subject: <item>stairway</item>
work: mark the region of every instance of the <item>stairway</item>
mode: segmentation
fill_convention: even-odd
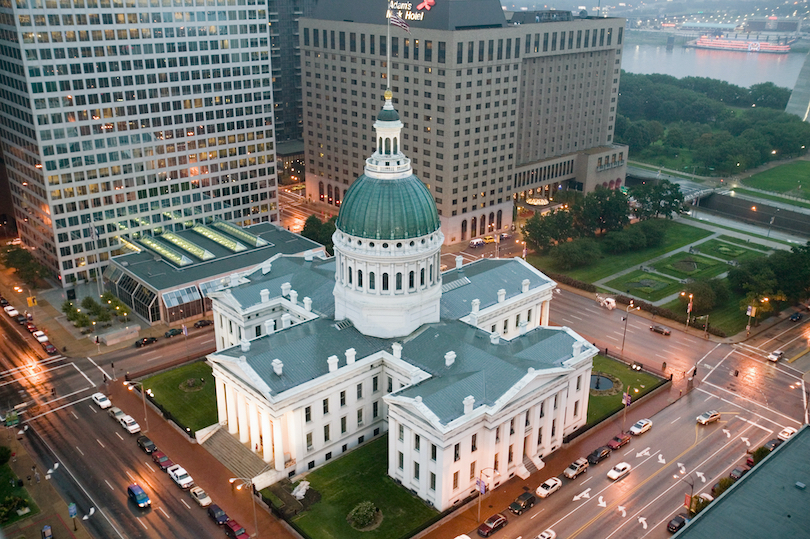
[[[523,464],[524,466],[530,474],[535,474],[538,470],[538,469],[529,457],[530,456],[524,455],[523,460]]]
[[[272,467],[272,464],[265,463],[261,458],[228,432],[226,428],[221,427],[203,442],[202,446],[218,460],[228,468],[235,476],[249,478],[253,478]]]

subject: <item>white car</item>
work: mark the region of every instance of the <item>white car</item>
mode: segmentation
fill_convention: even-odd
[[[780,350],[776,350],[768,355],[767,359],[772,362],[776,362],[780,359],[784,357],[784,352]]]
[[[111,407],[112,405],[111,401],[102,393],[99,392],[92,395],[91,398],[95,404],[96,404],[102,409],[106,409]]]
[[[794,435],[797,431],[798,430],[792,427],[785,427],[778,435],[778,439],[785,441]]]
[[[39,330],[32,333],[32,334],[36,340],[40,343],[44,343],[49,341],[48,337],[43,331]]]
[[[539,534],[536,539],[556,539],[557,535],[552,529],[548,529]]]
[[[183,468],[178,464],[171,466],[166,470],[171,479],[182,489],[187,489],[194,486],[194,481],[184,468]]]
[[[8,306],[4,307],[4,309],[5,313],[6,312],[9,317],[13,318],[18,317],[20,313],[12,306]]]
[[[194,487],[190,489],[190,495],[194,501],[202,507],[206,507],[212,503],[211,499],[205,492],[202,488],[198,487]]]
[[[646,432],[651,429],[652,425],[652,421],[649,419],[641,419],[632,426],[629,431],[631,435],[637,436],[642,434]]]
[[[141,429],[138,423],[129,415],[125,415],[119,418],[119,422],[130,434],[134,434],[141,431]]]
[[[538,497],[542,498],[546,498],[551,494],[557,491],[562,485],[562,481],[556,477],[553,477],[548,479],[537,488],[536,493]]]
[[[621,462],[615,466],[607,474],[608,478],[615,481],[623,477],[629,473],[631,469],[631,465],[625,462]]]

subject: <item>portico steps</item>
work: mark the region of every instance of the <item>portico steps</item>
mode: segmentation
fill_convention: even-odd
[[[253,478],[271,469],[273,465],[264,462],[260,457],[243,444],[234,436],[229,433],[227,428],[219,427],[202,442],[202,446],[233,473],[236,477]]]

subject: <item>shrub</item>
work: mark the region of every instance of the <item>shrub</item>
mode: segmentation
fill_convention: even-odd
[[[0,466],[5,465],[10,460],[12,452],[10,448],[6,446],[0,446]]]
[[[685,324],[686,320],[686,313],[676,313],[664,308],[652,304],[647,302],[620,294],[615,296],[616,302],[625,305],[629,305],[630,301],[633,301],[634,306],[639,307],[643,310],[657,316]],[[710,325],[708,333],[723,338],[727,336],[721,329],[715,328]]]
[[[597,287],[593,284],[577,280],[567,275],[558,273],[550,272],[544,270],[543,273],[550,278],[559,283],[590,292],[597,292]]]
[[[0,505],[0,523],[8,522],[11,518],[15,516],[15,512],[28,506],[28,502],[23,498],[16,496],[7,496]]]
[[[651,219],[640,222],[633,227],[644,233],[647,248],[657,247],[663,244],[668,226],[667,222],[665,220]]]
[[[369,501],[363,501],[353,508],[348,517],[350,524],[356,528],[364,528],[373,523],[377,510],[374,504]]]
[[[770,451],[766,447],[762,446],[753,451],[752,456],[755,465],[758,463],[770,454]]]

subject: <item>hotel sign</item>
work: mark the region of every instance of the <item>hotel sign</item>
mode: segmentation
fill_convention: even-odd
[[[401,2],[394,0],[390,0],[386,17],[390,19],[392,12],[395,12],[398,16],[406,21],[420,21],[424,20],[425,12],[430,10],[435,4],[435,0],[420,0],[419,3],[405,2]]]

